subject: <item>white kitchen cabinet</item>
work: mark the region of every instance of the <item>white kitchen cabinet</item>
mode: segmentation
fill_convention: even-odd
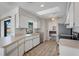
[[[26,52],[32,48],[32,39],[28,39],[30,40],[25,40],[25,52]],[[26,39],[27,39],[27,38],[26,37]]]
[[[79,26],[79,2],[74,2],[74,15],[75,19],[74,17],[75,27]]]
[[[26,52],[34,47],[40,43],[40,40],[39,35],[35,35],[37,36],[33,36],[25,39],[25,52]]]
[[[73,14],[73,3],[71,3],[68,13],[66,21],[66,23],[65,23],[67,28],[73,28],[73,23],[74,23],[73,19],[74,21]]]
[[[21,15],[20,18],[19,22],[20,24],[19,23],[20,28],[28,28],[28,22],[29,18],[25,16]]]
[[[2,45],[2,47],[0,46],[0,56],[22,56],[25,52],[29,51],[31,49],[40,43],[40,38],[38,34],[37,35],[32,35],[32,36],[25,36],[21,38],[18,38],[16,39],[17,40],[12,42],[12,41],[11,42],[8,42],[8,43],[11,43],[7,45],[4,44],[4,45]],[[2,44],[1,42],[0,44]],[[5,43],[5,42],[4,42]],[[6,42],[7,43],[7,42]]]
[[[17,43],[13,43],[13,44],[6,47],[5,50],[5,55],[8,56],[18,56],[18,54]]]
[[[17,48],[13,51],[12,52],[12,53],[5,55],[8,56],[18,56],[18,52]]]
[[[28,23],[27,25],[28,22],[28,18],[30,18],[21,14],[21,16],[19,12],[15,15],[16,17],[16,28],[28,28]]]
[[[5,52],[4,54],[5,51],[4,48],[0,48],[0,56],[5,56]]]
[[[18,44],[19,56],[22,56],[24,53],[24,39],[21,39],[18,43]]]
[[[33,47],[34,47],[40,43],[40,41],[39,37],[35,38],[33,40]]]
[[[37,39],[35,37],[33,40],[33,46],[34,48],[37,44]]]
[[[40,38],[38,36],[37,41],[37,46],[40,42]]]

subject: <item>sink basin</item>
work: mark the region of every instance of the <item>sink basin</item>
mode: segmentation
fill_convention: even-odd
[[[26,36],[31,36],[33,34],[26,34]]]

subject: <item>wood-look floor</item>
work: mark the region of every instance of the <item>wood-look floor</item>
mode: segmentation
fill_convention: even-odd
[[[43,43],[42,43],[30,51],[25,53],[24,56],[58,56],[58,48],[57,44],[55,40],[50,40],[48,41],[47,41]]]

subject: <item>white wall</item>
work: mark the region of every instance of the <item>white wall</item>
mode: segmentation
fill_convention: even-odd
[[[0,20],[4,20],[5,17],[6,19],[6,17],[15,15],[18,11],[19,8],[17,7],[13,9],[5,14],[4,13],[1,17],[0,15]]]
[[[40,20],[40,30],[41,38],[41,42],[46,41],[44,40],[48,40],[48,23],[47,19],[40,18],[39,22]]]
[[[43,19],[39,21],[42,23],[40,24],[41,28],[40,26],[41,38],[41,42],[45,40],[45,20]]]

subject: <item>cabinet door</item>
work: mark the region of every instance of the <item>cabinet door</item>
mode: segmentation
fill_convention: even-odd
[[[68,23],[67,28],[72,28],[73,26],[73,3],[71,3],[68,14],[68,20],[67,18],[69,25]]]
[[[7,56],[18,56],[18,50],[16,49],[15,48],[13,52],[12,50],[10,54],[7,54]]]
[[[24,39],[23,39],[18,42],[18,43],[19,55],[20,56],[22,56],[24,53]]]
[[[79,27],[79,2],[75,2],[74,5],[75,5],[74,8],[74,14],[75,20],[74,18],[76,28],[78,25]]]
[[[20,15],[20,20],[19,18],[20,22],[19,20],[20,24],[19,23],[20,27],[21,28],[28,28],[28,17],[23,15]]]
[[[33,47],[35,47],[37,45],[36,40],[36,38],[34,38],[33,41]]]
[[[25,43],[25,52],[26,52],[32,48],[32,40],[30,39],[28,40],[26,40]]]
[[[16,28],[27,28],[28,27],[28,23],[27,25],[29,19],[28,18],[28,17],[23,15],[18,12],[15,16],[16,21],[15,19],[16,24]]]
[[[5,50],[5,55],[8,56],[17,56],[18,54],[18,52],[17,43],[13,43],[13,44],[6,47]]]
[[[40,38],[38,36],[37,41],[37,46],[40,42]]]
[[[0,48],[0,56],[4,56],[5,55],[4,48]]]

